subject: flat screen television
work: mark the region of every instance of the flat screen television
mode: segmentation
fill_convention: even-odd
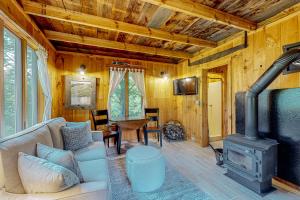
[[[186,77],[188,78],[177,79],[173,81],[173,94],[176,95],[194,95],[198,94],[198,78],[196,77]]]

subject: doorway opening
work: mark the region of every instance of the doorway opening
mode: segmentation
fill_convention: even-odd
[[[207,113],[208,133],[208,137],[209,142],[213,142],[222,140],[223,138],[227,136],[227,65],[210,69],[207,70]]]

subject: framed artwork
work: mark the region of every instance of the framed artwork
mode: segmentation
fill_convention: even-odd
[[[65,107],[71,109],[95,109],[96,107],[96,78],[92,77],[82,76],[65,76]]]

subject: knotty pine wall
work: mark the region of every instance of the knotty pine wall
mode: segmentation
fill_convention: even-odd
[[[228,72],[227,79],[228,83],[227,90],[228,88],[227,96],[228,100],[227,109],[227,134],[235,132],[235,103],[234,105],[235,92],[247,90],[254,82],[283,52],[282,47],[284,45],[300,41],[300,14],[287,16],[286,18],[263,27],[254,32],[248,34],[248,40],[249,44],[248,48],[239,51],[235,53],[214,61],[205,64],[189,67],[187,61],[178,65],[178,76],[183,77],[197,75],[200,79],[200,89],[203,89],[198,96],[183,96],[177,98],[178,118],[185,126],[189,134],[205,147],[208,142],[206,138],[207,125],[205,122],[207,115],[203,108],[207,107],[207,100],[203,96],[203,92],[206,93],[204,84],[206,77],[207,69],[228,65]],[[273,82],[269,88],[291,88],[300,86],[300,72],[287,75],[281,75]],[[219,52],[237,45],[243,43],[243,35],[239,35],[216,48],[202,53],[192,60],[195,60]],[[197,105],[194,101],[200,100],[201,104]]]
[[[92,118],[88,110],[72,110],[64,108],[64,75],[77,75],[79,74],[78,70],[80,65],[83,64],[87,66],[86,75],[87,76],[97,77],[97,109],[107,109],[107,102],[109,83],[109,67],[112,61],[120,60],[118,58],[84,55],[85,54],[69,53],[66,54],[62,53],[57,53],[56,58],[56,71],[52,77],[53,89],[53,105],[52,109],[53,111],[52,116],[55,117],[62,116],[68,121],[84,121]],[[160,108],[160,120],[162,124],[172,119],[177,119],[177,106],[176,99],[173,95],[173,89],[172,80],[177,74],[177,69],[176,65],[170,64],[151,62],[132,60],[126,60],[133,64],[142,66],[145,70],[145,79],[146,95],[148,107],[156,107]],[[160,71],[165,71],[169,73],[171,79],[165,80],[160,77]],[[127,139],[135,138],[133,132]]]

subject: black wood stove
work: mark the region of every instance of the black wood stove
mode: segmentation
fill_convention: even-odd
[[[300,60],[300,49],[292,49],[284,54],[274,62],[270,68],[253,84],[247,92],[245,98],[245,135],[235,134],[228,136],[224,141],[224,163],[227,169],[227,176],[254,191],[257,193],[262,194],[266,193],[272,190],[272,177],[277,173],[277,148],[278,144],[276,140],[265,138],[260,138],[258,132],[258,95],[286,68],[293,63]]]

